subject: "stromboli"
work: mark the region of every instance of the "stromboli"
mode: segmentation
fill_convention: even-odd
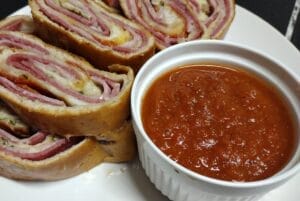
[[[107,161],[120,162],[130,160],[134,157],[135,153],[135,140],[133,136],[132,126],[130,122],[125,121],[122,126],[118,128],[104,133],[100,133],[96,136],[101,142],[101,146],[105,147],[106,150],[110,150],[109,153],[109,157],[104,160]],[[55,58],[59,54],[61,50],[57,49],[58,50],[57,54],[53,54],[53,49],[48,45],[44,43],[35,37],[25,34],[15,32],[5,31],[0,32],[0,48],[6,48],[11,47],[26,50],[30,52],[34,52],[40,54],[46,54],[47,56],[51,56]],[[108,76],[113,76],[113,74],[106,72],[97,70],[93,68],[84,69],[88,75],[94,79],[99,81],[99,77]],[[57,101],[50,98],[44,96],[40,96],[40,99],[53,104],[57,104]],[[76,61],[73,57],[69,56],[69,63],[78,67],[81,67],[75,63]],[[38,96],[38,93],[33,95]],[[50,50],[46,49],[50,47]],[[118,78],[117,74],[115,77]]]
[[[141,1],[131,0],[120,0],[120,4],[125,14],[128,18],[133,20],[140,24],[153,34],[156,40],[156,44],[159,49],[162,49],[167,47],[178,43],[201,38],[207,38],[205,28],[194,13],[188,7],[186,2],[182,0],[175,0],[171,1],[167,0],[153,1],[145,0]]]
[[[109,12],[103,5],[103,1],[91,0],[80,0],[76,1],[72,0],[67,1],[41,0],[30,0],[29,4],[31,8],[34,21],[39,28],[38,35],[48,42],[53,43],[78,54],[84,57],[93,64],[96,68],[104,68],[108,65],[117,63],[131,66],[137,71],[140,66],[151,56],[154,54],[155,47],[153,37],[139,25],[113,12]]]
[[[156,40],[157,48],[162,49],[175,44],[187,41],[199,39],[221,38],[228,28],[234,16],[234,0],[157,0],[153,1],[145,0],[140,1],[134,0],[120,0],[121,7],[127,17],[140,24],[153,34]]]
[[[103,133],[98,132],[100,142],[93,138],[85,137],[74,137],[68,138],[47,134],[41,131],[33,132],[32,129],[36,130],[36,128],[30,128],[16,115],[11,114],[12,110],[7,107],[1,107],[0,103],[0,174],[10,178],[28,180],[55,180],[62,179],[77,175],[92,168],[103,161],[112,162],[122,162],[134,159],[136,150],[134,137],[132,129],[131,123],[126,120],[122,123],[121,127]],[[69,55],[65,52],[51,46],[47,45],[35,37],[25,34],[8,31],[0,31],[0,47],[1,51],[21,52],[44,57],[55,58],[68,57],[70,64],[78,66],[86,63],[75,57]],[[61,101],[39,93],[24,84],[29,84],[17,78],[10,80],[5,76],[2,68],[0,82],[7,87],[11,87],[22,93],[22,91],[28,91],[24,95],[29,98],[38,99],[46,104],[52,105],[63,106]],[[97,70],[93,68],[80,67],[80,69],[90,78],[94,77],[96,81],[104,77],[109,77],[116,80],[120,80],[120,75],[110,73]],[[115,67],[125,71],[129,70],[127,67],[117,66]],[[56,133],[60,135],[66,135],[66,133]],[[51,118],[56,119],[55,114]],[[32,126],[31,120],[27,120]],[[20,135],[24,139],[18,139]],[[64,122],[66,126],[69,122]],[[13,105],[6,100],[8,104]],[[34,149],[35,152],[29,151]],[[21,145],[21,149],[17,148]],[[17,108],[11,107],[15,110]]]
[[[20,119],[7,105],[0,101],[0,175],[2,175],[10,178],[28,180],[55,180],[67,178],[88,170],[101,162],[108,156],[99,143],[93,139],[80,137],[69,138],[69,139],[49,134],[39,131],[35,132]],[[21,133],[27,137],[19,138],[17,134],[13,131],[19,129],[13,127],[21,127],[19,126],[27,128]],[[9,122],[9,130],[7,126],[3,126],[2,122]]]
[[[127,67],[119,65],[114,65],[108,68],[115,73],[96,70],[81,58],[69,54],[59,49],[46,44],[35,37],[20,33],[14,32],[0,32],[0,46],[2,46],[0,64],[1,62],[0,72],[2,85],[0,86],[1,98],[10,104],[15,110],[27,122],[32,122],[33,126],[40,129],[49,131],[51,133],[58,133],[68,135],[74,135],[97,136],[104,132],[119,128],[127,118],[129,114],[129,95],[133,79],[133,73],[131,69]],[[11,49],[6,46],[13,46],[16,39],[18,42],[18,47],[23,49]],[[67,125],[63,122],[69,122],[70,126]],[[2,43],[4,39],[6,43]],[[25,89],[22,85],[26,85]]]
[[[122,127],[107,133],[103,133],[100,142],[92,138],[86,137],[76,137],[66,138],[56,135],[49,134],[39,131],[35,131],[22,121],[7,105],[0,101],[0,175],[15,179],[30,180],[56,180],[63,179],[77,175],[94,167],[103,161],[110,162],[122,162],[130,160],[135,156],[135,140],[130,122],[125,122]],[[13,132],[22,128],[22,139],[17,132]],[[9,126],[2,126],[7,124],[8,122]]]
[[[52,157],[42,160],[38,161],[34,161],[26,160],[20,158],[5,154],[4,152],[0,152],[0,174],[6,177],[14,179],[29,180],[58,180],[67,178],[75,176],[92,168],[102,162],[106,155],[106,154],[96,141],[88,138],[86,138],[77,144],[66,150]]]

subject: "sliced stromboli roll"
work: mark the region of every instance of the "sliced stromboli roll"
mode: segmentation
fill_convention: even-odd
[[[139,1],[135,0],[120,0],[121,6],[126,16],[131,19],[140,24],[145,28],[152,33],[156,40],[156,44],[160,50],[162,49],[175,44],[187,41],[203,38],[207,38],[207,35],[205,31],[205,27],[203,25],[198,19],[194,12],[187,6],[187,1],[181,0],[157,0],[153,1],[147,0],[143,0]]]
[[[17,31],[30,34],[34,33],[35,29],[35,26],[31,17],[26,15],[17,15],[13,16],[10,16],[0,21],[0,30],[15,31]]]
[[[211,39],[222,39],[225,34],[230,26],[235,14],[235,0],[190,0],[186,2],[188,3],[188,5],[198,17],[199,20],[207,27],[207,31]]]
[[[12,32],[0,32],[0,46],[3,46],[0,55],[0,96],[4,101],[9,103],[14,109],[25,121],[30,123],[37,128],[53,133],[58,133],[68,135],[75,135],[96,136],[103,132],[109,131],[117,128],[122,125],[129,115],[129,96],[133,79],[133,73],[131,69],[127,67],[119,65],[113,65],[108,68],[112,72],[100,71],[92,67],[82,59],[56,48],[46,44],[32,36],[20,33]],[[10,44],[11,38],[18,41],[18,48],[21,43],[22,49],[15,49],[7,48],[14,45],[15,43]],[[5,38],[5,45],[1,44],[2,38]]]
[[[131,160],[134,158],[136,151],[134,134],[130,122],[126,121],[118,128],[113,130],[98,134],[97,137],[100,143],[102,148],[106,151],[107,155],[104,161],[113,162],[121,162]],[[52,48],[33,36],[16,32],[6,31],[0,31],[0,48],[7,48],[11,47],[21,49],[28,51],[32,51],[34,53],[51,57],[57,58],[57,55],[62,54],[58,48],[55,52]],[[88,75],[96,81],[103,82],[98,78],[104,76],[110,77],[114,74],[90,68],[83,68]],[[14,132],[20,135],[25,132],[27,127],[23,124],[19,123],[21,121],[15,121]],[[70,56],[69,63],[76,66],[81,66],[76,64],[74,58]],[[56,101],[40,96],[40,98],[46,101],[55,103]],[[8,117],[6,121],[0,121],[0,125],[9,125]],[[117,80],[119,75],[116,75]],[[118,70],[125,70],[122,68]],[[0,109],[0,115],[2,114]]]
[[[0,158],[0,175],[13,179],[26,180],[58,180],[72,177],[87,171],[104,161],[109,162],[122,162],[131,160],[135,157],[136,149],[131,125],[128,121],[120,128],[106,134],[113,136],[113,140],[108,141],[102,139],[100,142],[88,137],[78,137],[64,138],[56,135],[52,135],[42,132],[30,132],[30,128],[25,124],[9,109],[8,110],[1,101],[0,106]],[[20,138],[18,133],[11,132],[10,130],[16,130],[21,129],[18,127],[26,127],[27,133],[23,130],[22,134],[27,136]],[[1,121],[9,121],[10,127],[2,126]]]
[[[108,155],[97,141],[89,138],[77,137],[65,138],[55,135],[51,135],[44,132],[38,131],[35,132],[26,124],[9,108],[2,102],[0,102],[0,175],[15,179],[30,180],[55,180],[62,179],[77,175],[90,169],[97,165],[110,155]],[[21,133],[23,137],[19,137]]]
[[[85,62],[76,63],[55,61],[53,58],[21,50],[3,49],[0,54],[0,92],[0,96],[3,100],[11,105],[14,109],[25,121],[30,123],[37,128],[48,131],[51,133],[59,133],[69,135],[83,135],[96,136],[101,133],[120,127],[127,118],[129,114],[129,97],[133,76],[127,67],[116,65],[110,67],[110,70],[130,74],[116,74],[105,72],[87,68]]]
[[[133,22],[113,12],[109,12],[102,1],[94,0],[29,0],[29,4],[31,8],[34,21],[39,29],[37,30],[40,37],[49,42],[55,44],[78,54],[84,57],[93,64],[96,68],[104,68],[108,65],[117,63],[131,66],[137,71],[140,66],[151,56],[154,54],[155,48],[154,40],[152,36],[140,26]]]

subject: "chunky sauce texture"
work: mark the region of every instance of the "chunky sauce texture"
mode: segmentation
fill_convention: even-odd
[[[256,181],[272,176],[282,169],[289,161],[295,149],[296,136],[292,119],[288,108],[279,93],[266,83],[249,73],[231,68],[214,65],[197,65],[177,68],[156,79],[144,96],[142,107],[142,119],[144,128],[152,140],[166,155],[187,168],[203,175],[223,180],[234,181]]]

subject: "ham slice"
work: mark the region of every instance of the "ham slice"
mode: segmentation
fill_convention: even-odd
[[[37,101],[41,103],[57,106],[65,106],[65,103],[62,101],[56,100],[35,92],[33,92],[27,88],[23,88],[17,85],[6,78],[0,76],[0,85],[10,91],[21,97],[26,98],[34,102]]]
[[[76,141],[58,137],[59,136],[48,135],[44,133],[39,132],[35,134],[29,138],[20,140],[15,137],[11,134],[1,129],[0,130],[0,150],[7,154],[23,159],[25,159],[33,161],[37,161],[46,159],[51,157],[65,150],[74,145]]]
[[[35,29],[35,27],[31,17],[30,16],[22,15],[17,15],[15,16],[10,16],[6,18],[0,22],[0,30],[13,31],[19,31],[21,32],[30,34],[34,33]]]
[[[135,23],[114,12],[110,11],[102,1],[90,0],[70,0],[66,1],[62,0],[30,0],[29,4],[31,7],[34,20],[39,27],[38,31],[38,35],[45,40],[72,51],[88,59],[96,67],[105,69],[108,65],[116,63],[128,65],[137,70],[148,58],[154,54],[155,47],[153,37],[146,31]]]
[[[19,158],[33,161],[37,161],[46,159],[51,157],[65,150],[79,142],[81,138],[71,138],[69,139],[61,137],[55,135],[51,135],[41,131],[35,132],[29,132],[33,129],[26,128],[26,137],[20,139],[17,133],[16,135],[13,131],[18,129],[20,125],[28,127],[8,106],[2,103],[0,106],[1,115],[0,118],[2,120],[8,119],[10,124],[9,131],[6,129],[9,128],[0,124],[0,151],[5,153]]]
[[[24,49],[37,52],[37,53],[48,54],[49,54],[48,50],[34,43],[33,41],[24,39],[14,35],[10,32],[2,32],[0,35],[0,48],[8,47],[20,49]]]

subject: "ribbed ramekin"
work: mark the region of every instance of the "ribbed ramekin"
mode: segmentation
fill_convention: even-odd
[[[147,61],[136,76],[131,95],[131,107],[134,129],[136,134],[138,145],[139,157],[146,174],[159,190],[170,199],[176,201],[250,201],[257,200],[271,190],[279,186],[288,180],[300,170],[300,80],[299,75],[297,75],[275,59],[267,55],[256,50],[253,50],[248,47],[222,41],[194,41],[173,46],[162,51]],[[144,94],[153,81],[163,73],[179,66],[202,63],[207,64],[222,64],[228,66],[232,66],[239,67],[247,71],[251,71],[269,82],[273,83],[284,96],[292,108],[293,112],[293,117],[295,122],[298,135],[297,140],[297,149],[293,157],[283,170],[271,177],[263,180],[252,182],[231,182],[210,178],[196,173],[178,164],[166,156],[151,140],[148,136],[143,127],[141,116],[141,111],[142,101]]]

